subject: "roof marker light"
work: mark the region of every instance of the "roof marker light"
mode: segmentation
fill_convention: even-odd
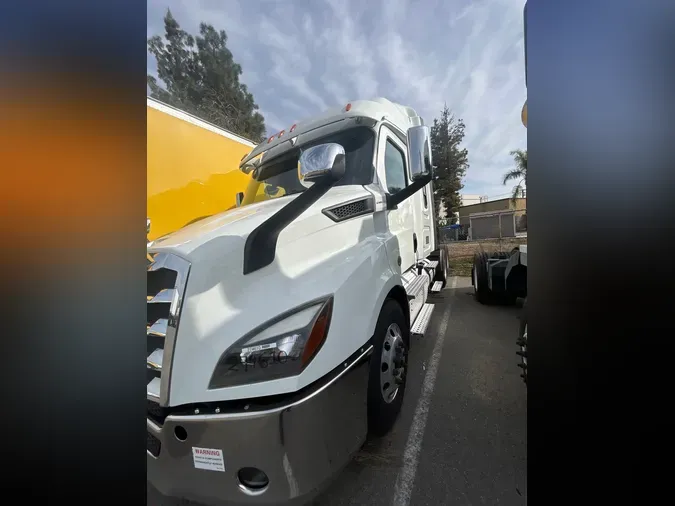
[[[272,142],[272,140],[274,140],[275,135],[273,135],[270,137],[269,138],[267,142],[268,144]]]
[[[281,131],[277,134],[279,138],[280,138],[284,135],[285,131],[286,130],[283,130]]]
[[[351,107],[351,103],[348,103],[345,108],[345,112],[346,112],[350,111]]]
[[[289,132],[293,132],[295,129],[297,125],[298,124],[293,124],[290,129]]]

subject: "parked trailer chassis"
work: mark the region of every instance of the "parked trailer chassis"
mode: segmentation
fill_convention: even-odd
[[[486,253],[483,249],[475,254],[472,270],[472,282],[476,299],[482,304],[498,303],[507,304],[514,304],[521,300],[523,305],[517,342],[519,349],[516,353],[522,359],[518,365],[523,371],[521,376],[526,384],[527,382],[527,245],[522,245],[515,248],[509,253],[504,252]]]

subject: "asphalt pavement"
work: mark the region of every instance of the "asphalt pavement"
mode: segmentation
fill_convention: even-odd
[[[311,506],[366,505],[381,506],[466,505],[525,505],[527,501],[527,390],[519,375],[515,345],[518,309],[513,307],[483,306],[474,300],[470,279],[455,277],[448,280],[448,287],[428,301],[436,305],[426,336],[413,341],[410,352],[408,381],[402,411],[392,431],[381,439],[369,439],[352,461]],[[148,505],[169,504],[166,498],[159,499],[149,490]]]
[[[425,337],[413,341],[410,352],[408,384],[401,414],[391,433],[379,440],[369,440],[353,461],[315,502],[314,506],[363,505],[386,506],[461,505],[523,505],[527,504],[527,390],[519,375],[515,341],[518,330],[518,308],[499,306],[485,307],[474,300],[470,277],[449,279],[446,289],[431,300],[436,306]]]

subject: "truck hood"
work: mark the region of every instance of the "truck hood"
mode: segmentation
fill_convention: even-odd
[[[174,405],[191,402],[232,399],[294,391],[309,381],[325,374],[327,367],[334,366],[355,350],[346,350],[347,355],[342,357],[325,346],[316,358],[300,376],[273,381],[275,387],[263,383],[208,390],[210,377],[221,354],[248,332],[282,313],[315,299],[329,295],[335,296],[334,318],[347,322],[356,321],[354,317],[339,314],[352,306],[343,302],[354,298],[354,294],[346,295],[346,287],[359,293],[370,293],[367,281],[372,273],[375,253],[382,244],[375,230],[372,214],[336,223],[322,213],[322,209],[356,199],[374,195],[361,186],[341,186],[333,188],[280,233],[273,263],[247,275],[243,274],[244,247],[249,233],[295,197],[291,196],[254,204],[202,220],[155,242],[147,251],[172,253],[192,262],[182,308],[172,367],[170,403]],[[340,330],[336,322],[329,331],[353,336],[355,349],[367,339],[362,323],[356,330]]]
[[[148,249],[149,253],[161,251],[174,253],[189,260],[198,260],[202,248],[216,239],[238,237],[244,241],[219,241],[218,246],[224,246],[225,242],[229,242],[233,249],[220,250],[218,254],[230,256],[230,260],[235,260],[234,255],[240,260],[243,269],[243,245],[250,232],[298,196],[291,195],[286,197],[260,202],[218,214],[201,220],[154,241]],[[321,210],[350,200],[373,195],[360,186],[334,186],[318,201],[284,229],[280,234],[278,240],[278,249],[300,237],[309,235],[327,227],[334,226],[334,222],[321,213]],[[235,245],[241,246],[241,252]]]

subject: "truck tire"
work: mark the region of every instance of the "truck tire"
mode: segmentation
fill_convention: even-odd
[[[474,294],[477,301],[482,304],[486,304],[491,302],[492,296],[488,284],[488,255],[484,252],[479,252],[474,255],[474,260],[472,270],[472,284],[474,288]]]
[[[527,324],[528,320],[527,315],[527,302],[526,298],[522,308],[522,312],[520,318],[519,332],[516,344],[520,349],[515,353],[522,359],[518,365],[522,370],[521,377],[527,386]]]
[[[404,313],[399,303],[392,299],[387,299],[382,308],[377,322],[373,339],[373,353],[370,360],[370,365],[367,398],[367,408],[369,433],[376,436],[385,435],[392,427],[397,418],[402,406],[406,383],[407,369],[407,355],[409,347],[409,330]]]
[[[435,272],[433,282],[442,281],[442,288],[445,288],[447,281],[448,274],[449,268],[448,257],[447,252],[444,247],[439,248],[438,265]]]

